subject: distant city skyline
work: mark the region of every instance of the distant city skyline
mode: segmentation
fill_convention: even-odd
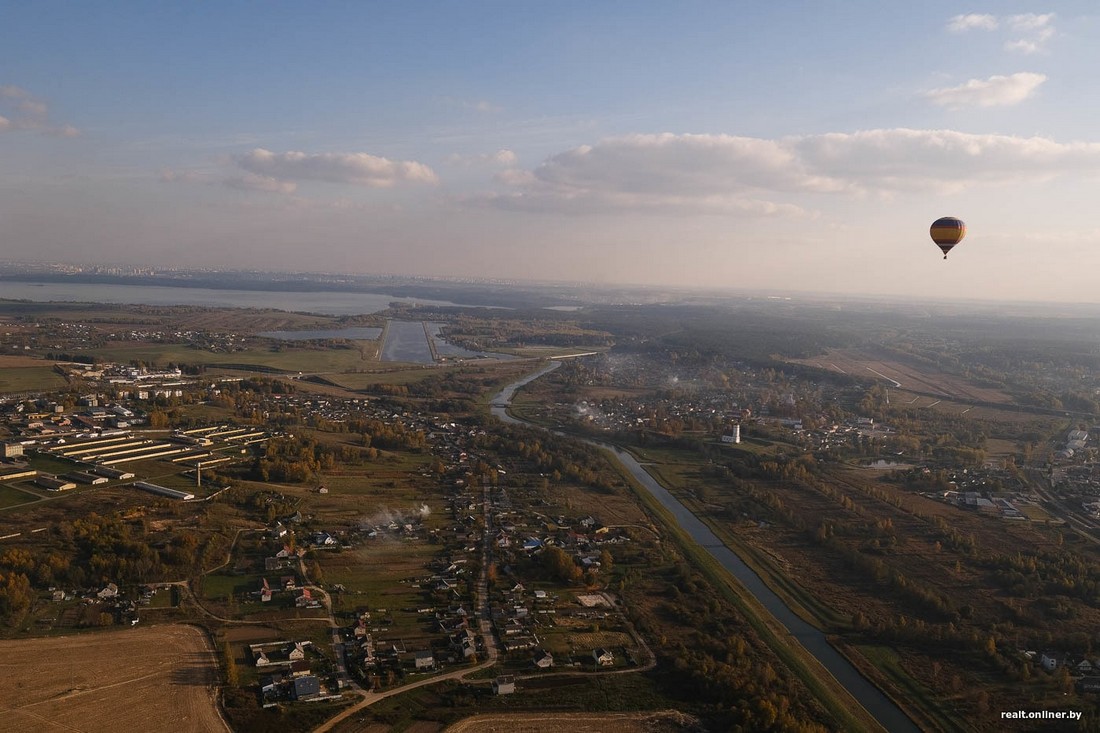
[[[490,2],[401,4],[369,3],[71,4],[47,1],[0,8],[0,258],[153,267],[271,270],[948,298],[1098,303],[1100,136],[1093,123],[1100,111],[1100,9],[1087,2],[959,4],[652,2],[517,4]],[[927,234],[930,222],[947,214],[966,220],[969,235],[944,261]]]

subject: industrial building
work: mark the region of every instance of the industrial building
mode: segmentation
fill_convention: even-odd
[[[85,484],[96,485],[101,485],[110,482],[107,477],[95,475],[88,472],[80,471],[67,474],[62,478],[72,481]]]
[[[90,472],[109,479],[123,480],[127,480],[135,478],[135,474],[131,472],[113,468],[106,466],[96,466],[90,469]]]
[[[35,484],[51,491],[62,491],[75,489],[78,485],[73,482],[53,476],[45,475],[40,475],[35,480]]]
[[[192,493],[169,488],[143,481],[137,481],[132,485],[138,488],[156,494],[179,500],[193,500],[196,496]]]

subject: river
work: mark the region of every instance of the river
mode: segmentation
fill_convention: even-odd
[[[592,440],[584,440],[590,444],[611,451],[639,482],[648,491],[674,516],[680,527],[737,579],[790,634],[799,643],[827,669],[834,677],[887,731],[916,733],[920,730],[904,712],[862,674],[827,641],[825,634],[801,618],[747,565],[714,534],[705,524],[653,478],[631,454],[611,445]],[[491,413],[506,423],[543,427],[513,417],[507,413],[507,408],[518,389],[560,366],[561,361],[555,361],[548,366],[506,387],[491,400]]]

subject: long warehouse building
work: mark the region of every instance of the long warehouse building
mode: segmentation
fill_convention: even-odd
[[[169,488],[143,481],[137,481],[132,485],[138,488],[156,494],[180,500],[193,500],[196,496],[192,493]]]

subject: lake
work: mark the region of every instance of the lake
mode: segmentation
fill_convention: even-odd
[[[0,283],[0,298],[41,302],[74,302],[171,306],[176,305],[240,308],[273,309],[329,315],[354,315],[374,313],[387,309],[391,303],[449,306],[459,305],[451,302],[397,297],[374,293],[260,291],[133,285],[72,283],[36,283],[5,281]]]

